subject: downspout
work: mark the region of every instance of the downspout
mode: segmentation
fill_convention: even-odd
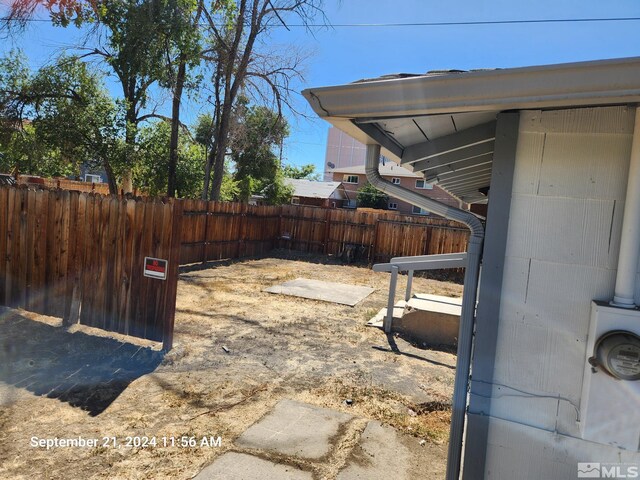
[[[639,256],[640,258],[640,107],[636,107],[635,116],[635,121],[631,151],[628,180],[623,218],[622,229],[614,298],[610,305],[630,309],[636,307],[634,299]]]
[[[470,230],[467,254],[468,265],[465,271],[464,288],[458,340],[455,382],[452,404],[452,412],[446,480],[459,480],[466,408],[474,327],[475,311],[481,254],[484,236],[484,229],[479,219],[470,212],[446,205],[383,179],[379,172],[380,144],[367,145],[366,156],[366,175],[369,182],[380,191],[451,220],[465,224]]]

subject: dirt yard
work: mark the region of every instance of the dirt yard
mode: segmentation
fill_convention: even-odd
[[[186,479],[194,476],[213,459],[232,448],[234,440],[284,398],[336,409],[364,418],[375,419],[409,435],[438,462],[429,471],[444,471],[449,423],[449,407],[454,380],[455,354],[418,347],[364,324],[385,304],[389,276],[366,268],[336,264],[316,256],[287,256],[283,253],[278,257],[183,268],[179,281],[174,350],[162,358],[157,346],[133,339],[76,326],[67,331],[59,327],[59,321],[20,311],[0,310],[0,442],[0,478],[103,479]],[[374,287],[375,292],[355,307],[264,293],[263,288],[299,277]],[[413,291],[460,297],[463,288],[458,284],[415,278]],[[99,439],[96,446],[42,448],[31,444],[39,439],[68,438]],[[201,445],[202,439],[220,436],[221,446]],[[419,478],[438,478],[415,466]],[[182,445],[182,438],[194,438],[198,445]],[[405,287],[401,279],[399,293]]]

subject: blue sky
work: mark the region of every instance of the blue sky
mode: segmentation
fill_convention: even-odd
[[[503,68],[635,56],[640,56],[640,21],[623,22],[571,23],[458,26],[356,27],[338,27],[316,31],[313,36],[301,28],[278,29],[273,32],[270,40],[279,45],[295,44],[312,53],[306,65],[305,80],[295,87],[299,91],[305,88],[340,84],[390,73],[418,73],[439,69]],[[326,0],[326,14],[330,22],[336,24],[443,22],[578,18],[640,17],[640,0],[591,1],[555,0],[518,1],[512,0],[462,0],[450,2],[439,0]],[[328,123],[317,119],[311,120],[291,117],[292,133],[285,145],[285,162],[299,165],[313,162],[319,172],[323,170]],[[14,46],[22,47],[35,68],[49,61],[62,49],[78,44],[80,34],[74,28],[62,29],[52,27],[45,22],[32,25],[26,34],[16,39]],[[195,118],[202,108],[189,102],[184,117]],[[300,109],[313,116],[301,95],[296,101]],[[0,53],[7,51],[12,45],[5,41],[0,47]],[[117,94],[117,86],[110,84],[112,91]]]

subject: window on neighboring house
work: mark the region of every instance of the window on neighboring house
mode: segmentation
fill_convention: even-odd
[[[101,177],[100,175],[90,174],[85,174],[84,179],[85,182],[97,183],[101,183],[102,181]]]
[[[395,177],[393,178],[392,179],[392,183],[398,185],[402,182],[401,181],[400,178]]]
[[[356,199],[349,199],[344,201],[344,208],[356,208],[357,204],[356,203]]]
[[[416,185],[415,185],[417,189],[433,189],[433,185],[429,183],[428,183],[424,180],[416,180]]]
[[[359,183],[359,176],[357,175],[344,175],[343,180],[344,183],[357,184]]]
[[[298,205],[300,204],[300,200],[299,197],[292,197],[291,202],[291,204]]]
[[[389,202],[388,207],[391,210],[397,210],[398,206],[398,204],[394,202]]]
[[[412,206],[412,212],[413,214],[422,215],[429,215],[429,212],[416,206]]]

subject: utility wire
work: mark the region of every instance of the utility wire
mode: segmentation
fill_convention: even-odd
[[[538,24],[553,23],[580,23],[640,21],[640,17],[614,17],[608,18],[574,18],[552,19],[507,20],[467,21],[433,22],[389,23],[345,23],[311,24],[276,24],[269,27],[274,28],[299,27],[306,28],[330,27],[335,28],[386,28],[444,26],[471,26],[494,25]],[[50,22],[50,19],[21,19],[2,17],[0,21],[5,22],[9,21],[22,22]]]

